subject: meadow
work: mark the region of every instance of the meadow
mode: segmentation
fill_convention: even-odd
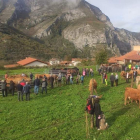
[[[31,99],[30,101],[25,101],[25,95],[23,101],[18,102],[17,95],[13,96],[8,93],[8,97],[4,97],[0,96],[0,139],[3,140],[86,140],[86,131],[85,114],[86,100],[89,95],[88,87],[89,81],[92,78],[90,77],[85,77],[83,86],[82,84],[76,85],[75,83],[72,85],[64,85],[60,87],[56,87],[52,90],[49,85],[47,94],[42,94],[34,95],[32,88]],[[124,79],[119,78],[119,83],[118,87],[111,87],[110,85],[109,78],[110,74],[108,72],[108,87],[101,83],[101,78],[95,70],[95,67],[93,67],[95,72],[94,77],[97,81],[98,85],[97,91],[98,95],[103,95],[100,101],[101,108],[105,115],[107,123],[109,124],[109,128],[105,130],[100,131],[95,128],[93,129],[89,128],[90,132],[90,136],[89,140],[140,140],[140,135],[139,131],[140,129],[140,110],[138,106],[135,102],[128,104],[124,107],[124,92],[126,87],[130,87],[131,83],[126,83]],[[23,70],[25,73],[34,72],[42,72],[46,69],[32,69],[30,70]],[[22,69],[20,70],[11,70],[10,73],[22,73]],[[7,71],[0,71],[2,75]],[[89,126],[90,124],[90,119],[89,120]],[[90,116],[88,114],[88,119]]]

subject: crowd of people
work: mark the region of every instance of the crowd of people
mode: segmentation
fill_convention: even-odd
[[[87,76],[91,75],[92,78],[94,76],[94,72],[92,68],[88,69],[89,68],[86,68],[82,70],[82,74],[81,75],[79,71],[78,74],[77,73],[75,80],[73,74],[68,73],[64,76],[63,77],[61,73],[58,74],[57,79],[51,74],[48,80],[45,74],[44,77],[41,79],[40,80],[37,76],[34,80],[34,76],[33,73],[30,73],[29,78],[30,76],[30,82],[28,82],[24,80],[25,74],[23,73],[20,75],[24,78],[16,84],[11,80],[10,83],[7,84],[6,79],[8,78],[8,74],[5,74],[5,80],[3,80],[1,81],[1,85],[2,93],[3,97],[7,97],[8,90],[14,97],[15,90],[17,90],[18,97],[18,101],[23,101],[23,95],[27,96],[26,97],[26,100],[29,101],[30,99],[30,95],[31,83],[33,84],[34,88],[34,93],[36,96],[39,92],[39,88],[41,85],[41,92],[43,95],[44,91],[47,95],[48,83],[49,85],[50,83],[50,88],[54,88],[54,86],[61,86],[65,84],[67,85],[76,83],[77,84],[83,84],[84,82],[84,77]],[[49,83],[48,82],[49,80]]]
[[[107,87],[108,83],[108,80],[107,71],[103,69],[102,65],[101,65],[98,70],[99,74],[100,76],[101,74],[102,79],[102,83],[106,85]],[[118,85],[119,77],[117,73],[116,72],[114,76],[114,73],[111,73],[110,78],[111,87],[113,87],[115,82],[115,86],[119,86]]]

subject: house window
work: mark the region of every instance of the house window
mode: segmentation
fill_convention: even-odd
[[[130,60],[130,63],[132,63],[132,60]]]

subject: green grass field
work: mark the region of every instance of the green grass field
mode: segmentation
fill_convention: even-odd
[[[18,102],[17,95],[13,96],[9,94],[8,97],[2,98],[4,97],[0,96],[0,139],[3,140],[86,140],[86,133],[85,112],[86,100],[89,94],[88,87],[89,81],[91,77],[86,77],[83,85],[75,85],[77,84],[69,85],[65,85],[61,87],[56,87],[53,89],[48,88],[48,93],[42,95],[40,92],[37,96],[33,94],[33,90],[32,88],[31,99],[30,101],[25,101],[25,95],[24,97],[24,101]],[[103,85],[101,82],[101,77],[96,72],[94,77],[98,83],[98,87],[97,89],[98,95],[104,95],[100,101],[101,109],[105,113],[106,119],[109,125],[108,129],[103,131],[99,131],[95,129],[90,129],[90,140],[140,140],[140,135],[139,131],[140,129],[140,110],[135,102],[124,107],[124,93],[125,87],[130,87],[131,83],[127,83],[123,80],[119,79],[119,87],[111,87],[108,79],[108,86]],[[110,74],[108,74],[109,79]],[[90,119],[89,124],[90,126]],[[90,117],[90,115],[87,116]]]

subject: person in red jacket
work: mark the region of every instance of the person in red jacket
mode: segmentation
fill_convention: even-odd
[[[26,84],[25,80],[23,78],[21,82],[20,80],[20,85],[25,86]]]

